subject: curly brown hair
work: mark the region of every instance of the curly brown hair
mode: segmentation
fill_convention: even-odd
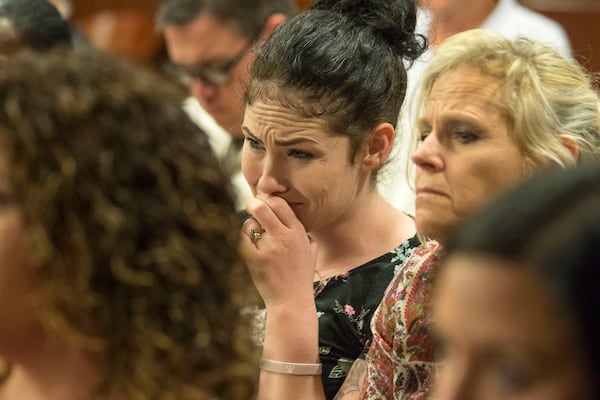
[[[50,332],[67,338],[91,353],[101,372],[101,384],[95,394],[99,399],[111,392],[132,400],[183,398],[181,388],[197,389],[208,398],[245,399],[254,397],[256,372],[255,353],[248,334],[249,322],[239,311],[253,299],[250,280],[238,250],[240,217],[236,212],[229,177],[221,170],[204,134],[192,123],[181,109],[182,94],[153,74],[102,53],[60,50],[40,55],[22,52],[0,67],[0,142],[10,161],[10,181],[32,245],[31,258],[45,299],[39,318]]]

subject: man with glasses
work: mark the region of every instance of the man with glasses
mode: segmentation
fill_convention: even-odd
[[[294,0],[164,0],[158,10],[157,25],[164,35],[171,64],[169,68],[182,83],[189,87],[190,93],[199,103],[201,108],[194,104],[187,104],[188,110],[192,109],[193,117],[211,136],[216,153],[224,159],[225,166],[229,168],[241,198],[249,193],[246,182],[241,175],[239,155],[243,141],[241,126],[243,118],[243,97],[251,65],[254,59],[254,47],[280,24],[296,12]],[[223,137],[220,129],[214,125],[214,121],[229,134]],[[208,112],[214,120],[208,119],[204,111]],[[243,198],[238,205],[243,206]]]

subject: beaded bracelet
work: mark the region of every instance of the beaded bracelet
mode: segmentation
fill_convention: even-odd
[[[313,364],[309,363],[298,363],[282,362],[262,358],[259,365],[262,370],[275,373],[287,374],[291,375],[314,376],[320,375],[322,371],[322,363],[317,363]]]

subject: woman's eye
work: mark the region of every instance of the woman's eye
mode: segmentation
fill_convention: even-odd
[[[461,130],[454,133],[454,137],[461,143],[469,143],[475,141],[478,137],[478,135],[470,131],[462,130]]]
[[[248,137],[245,137],[246,143],[247,141],[250,147],[251,148],[256,149],[260,149],[262,148],[260,143],[256,140],[252,138]]]
[[[431,131],[432,130],[427,128],[423,128],[419,130],[418,143],[419,144],[425,141],[428,136],[430,135]]]
[[[506,393],[516,393],[521,392],[529,387],[531,380],[527,374],[523,372],[521,368],[507,363],[496,363],[492,369],[496,381],[500,388]]]
[[[310,159],[314,157],[313,154],[299,150],[290,150],[288,154],[291,156],[295,158],[302,159]]]

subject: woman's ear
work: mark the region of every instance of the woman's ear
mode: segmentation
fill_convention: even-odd
[[[579,146],[577,142],[572,136],[568,135],[561,134],[560,136],[559,134],[559,140],[562,145],[572,154],[573,158],[573,159],[576,163],[579,157]]]
[[[362,158],[362,163],[365,168],[372,171],[377,170],[385,163],[389,156],[393,146],[395,134],[395,128],[389,123],[381,123],[374,127],[368,135],[365,145],[365,151]]]

